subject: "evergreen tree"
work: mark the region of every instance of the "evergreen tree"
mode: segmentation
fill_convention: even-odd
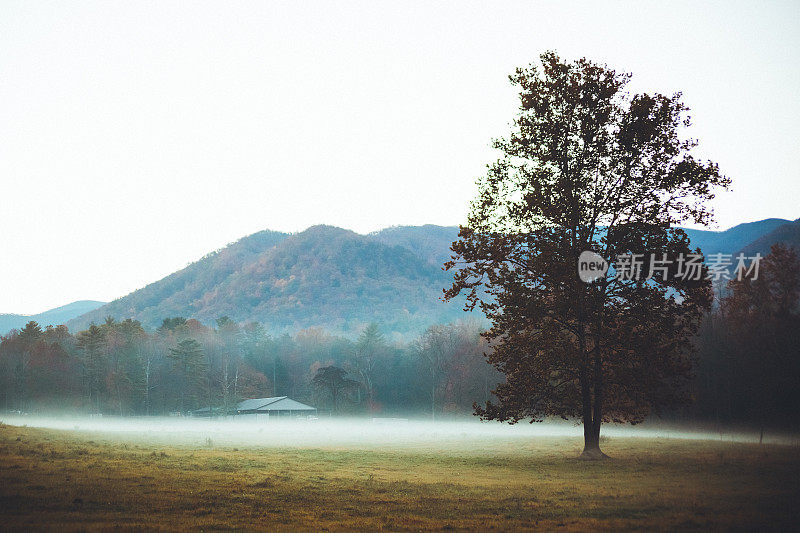
[[[169,358],[173,360],[173,367],[179,379],[178,406],[181,413],[185,413],[188,408],[189,402],[194,402],[197,397],[198,390],[203,383],[206,366],[202,347],[195,339],[186,339],[181,341],[174,347],[169,349]]]
[[[82,363],[84,374],[84,379],[87,401],[95,413],[101,413],[102,378],[105,365],[106,333],[102,328],[92,323],[88,330],[83,331],[78,334],[77,347],[83,352]]]

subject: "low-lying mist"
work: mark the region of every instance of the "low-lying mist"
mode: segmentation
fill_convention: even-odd
[[[11,425],[71,431],[121,441],[188,446],[296,447],[403,448],[408,447],[437,449],[473,447],[494,448],[532,443],[535,439],[555,438],[574,439],[577,444],[582,442],[582,426],[558,421],[531,424],[523,422],[514,425],[465,419],[438,421],[391,418],[335,418],[301,419],[277,418],[257,420],[244,417],[232,417],[225,419],[199,419],[175,417],[144,417],[140,418],[39,416],[0,414],[0,423]],[[734,442],[758,442],[759,436],[757,432],[715,432],[686,428],[649,425],[636,427],[609,424],[603,427],[602,435],[607,438],[635,438],[720,440]],[[764,442],[779,444],[799,444],[798,435],[765,435]]]

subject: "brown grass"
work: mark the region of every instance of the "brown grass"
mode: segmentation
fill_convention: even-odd
[[[126,529],[415,530],[521,530],[537,528],[572,530],[795,529],[800,518],[800,459],[797,448],[705,441],[659,440],[632,438],[607,440],[603,448],[614,460],[592,463],[577,460],[581,442],[566,438],[540,438],[521,446],[500,442],[481,447],[383,449],[217,448],[209,446],[164,446],[94,434],[0,426],[0,528],[91,530],[121,527]]]

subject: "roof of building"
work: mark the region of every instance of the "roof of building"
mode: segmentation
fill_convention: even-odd
[[[301,403],[284,396],[280,397],[275,397],[252,399],[245,400],[239,403],[236,407],[237,411],[257,411],[261,412],[278,411],[312,411],[316,408]]]

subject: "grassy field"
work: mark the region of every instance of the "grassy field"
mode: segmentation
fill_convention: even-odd
[[[270,448],[154,443],[98,433],[42,429],[0,425],[0,528],[91,530],[121,527],[128,529],[413,530],[521,530],[537,528],[572,530],[673,529],[796,529],[800,515],[800,450],[796,447],[671,439],[613,438],[604,442],[604,450],[614,459],[595,463],[579,462],[580,440],[566,437],[545,437],[520,441],[465,442],[462,446],[384,447],[324,447]]]

